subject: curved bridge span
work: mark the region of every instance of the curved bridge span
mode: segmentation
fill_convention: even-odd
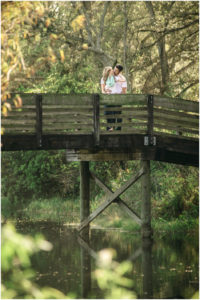
[[[43,150],[66,149],[66,157],[68,161],[96,161],[119,160],[155,160],[186,165],[198,166],[199,126],[199,102],[153,95],[136,95],[132,94],[122,95],[82,94],[19,94],[24,105],[20,108],[13,107],[6,117],[2,117],[2,124],[3,134],[1,140],[3,151],[27,150]],[[16,95],[12,94],[9,100],[11,104]]]

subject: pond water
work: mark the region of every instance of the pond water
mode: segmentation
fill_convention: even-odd
[[[133,290],[139,299],[172,299],[191,298],[198,289],[199,285],[198,270],[199,263],[198,240],[198,235],[172,236],[154,240],[152,244],[149,240],[142,240],[139,234],[117,230],[110,230],[90,229],[89,243],[84,243],[82,239],[78,236],[76,229],[65,227],[61,227],[51,223],[47,224],[33,224],[17,225],[18,232],[34,235],[36,232],[40,232],[44,235],[46,239],[52,243],[53,249],[49,252],[39,252],[33,258],[33,266],[37,273],[36,282],[41,286],[51,286],[67,294],[71,292],[75,293],[76,298],[86,298],[101,299],[105,298],[104,293],[98,286],[96,281],[91,274],[97,268],[95,257],[98,251],[107,248],[112,248],[116,250],[117,256],[115,260],[119,262],[129,259],[132,263],[133,267],[131,271],[127,276],[133,280]]]

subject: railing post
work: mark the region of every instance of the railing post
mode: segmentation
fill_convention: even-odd
[[[93,116],[94,132],[93,130],[94,136],[94,141],[95,145],[99,145],[100,141],[100,99],[99,94],[94,94],[93,97]]]
[[[38,94],[35,96],[36,110],[36,133],[37,147],[40,148],[42,147],[42,95]]]
[[[144,141],[144,145],[149,146],[156,145],[156,137],[153,136],[153,124],[154,120],[153,115],[154,99],[153,95],[148,95],[147,98],[147,109],[148,115],[147,132],[147,136],[145,136]]]

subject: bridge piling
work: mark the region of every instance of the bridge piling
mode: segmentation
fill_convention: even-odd
[[[90,179],[89,162],[87,161],[81,161],[80,164],[80,217],[82,223],[89,215],[90,213]],[[82,236],[87,235],[89,231],[89,226],[90,225],[86,226],[82,232]]]
[[[141,191],[142,195],[141,208],[141,222],[142,220],[141,229],[141,233],[143,238],[147,238],[151,237],[152,233],[151,224],[151,188],[150,169],[150,160],[141,160],[141,166],[144,170],[145,173],[143,175],[141,179]]]

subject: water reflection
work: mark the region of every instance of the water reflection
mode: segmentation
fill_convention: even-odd
[[[31,226],[22,226],[17,230],[27,234],[38,232],[42,232],[45,236],[54,246],[52,251],[48,253],[44,253],[40,252],[33,257],[33,265],[37,272],[37,283],[42,286],[50,286],[58,289],[67,294],[74,292],[77,298],[91,298],[104,299],[104,294],[91,275],[97,266],[96,261],[98,252],[105,248],[114,248],[118,254],[116,259],[119,263],[126,260],[132,261],[133,268],[129,276],[133,281],[133,290],[139,299],[146,298],[144,299],[187,298],[191,298],[198,289],[198,238],[193,236],[189,239],[180,236],[172,239],[172,236],[165,239],[155,240],[153,244],[148,240],[141,240],[140,235],[135,235],[132,233],[121,232],[118,230],[90,230],[87,237],[79,237],[75,229],[71,229],[64,227],[56,227],[55,224],[39,227],[36,225],[31,224]]]
[[[143,277],[143,299],[153,299],[153,286],[152,259],[152,240],[150,239],[144,238],[142,241],[142,272],[144,276]]]
[[[91,291],[91,255],[88,249],[90,249],[89,246],[90,241],[89,240],[89,230],[88,230],[84,232],[83,232],[81,236],[78,236],[79,243],[81,244],[81,250],[80,248],[81,256],[81,298],[85,299],[89,298],[89,294]],[[86,247],[82,247],[84,242],[86,246],[87,244],[88,250]]]
[[[135,251],[132,254],[127,260],[133,262],[137,260],[140,255],[142,255],[142,264],[143,286],[143,292],[141,298],[146,299],[153,299],[153,295],[152,272],[152,239],[148,238],[144,238],[142,241],[142,247],[140,247]],[[82,273],[81,280],[82,292],[81,296],[84,298],[87,298],[91,291],[91,262],[90,258],[98,259],[98,254],[94,250],[90,248],[90,242],[89,233],[83,234],[85,235],[78,236],[78,241],[81,247],[81,275]]]

